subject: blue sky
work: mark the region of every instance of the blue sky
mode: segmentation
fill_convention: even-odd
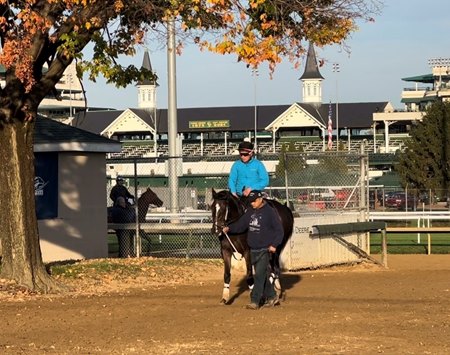
[[[326,60],[325,65],[320,68],[323,78],[323,102],[366,102],[389,101],[397,108],[402,108],[401,93],[404,87],[412,87],[411,83],[403,82],[401,78],[429,73],[428,59],[439,57],[450,58],[450,21],[448,15],[450,11],[450,0],[385,0],[385,6],[381,15],[376,18],[374,23],[359,23],[359,30],[351,35],[347,42],[351,50],[350,54],[342,50],[337,46],[330,46],[323,49],[316,48],[317,56]],[[294,69],[292,64],[286,59],[277,68],[271,80],[266,66],[261,67],[256,79],[243,63],[236,63],[236,56],[224,56],[200,51],[194,46],[186,47],[181,56],[177,56],[177,103],[179,108],[192,107],[242,106],[258,104],[263,105],[289,104],[302,101],[300,77],[305,67]],[[134,85],[121,90],[112,85],[107,85],[101,77],[95,83],[84,81],[89,107],[108,107],[121,109],[137,107],[137,89]],[[148,45],[153,69],[157,72],[159,85],[157,93],[158,108],[167,108],[168,97],[167,76],[167,53],[160,43]],[[132,63],[139,67],[142,63],[144,49],[140,49],[135,57],[125,59],[122,64]],[[340,72],[335,74],[332,70],[332,63],[339,63]]]

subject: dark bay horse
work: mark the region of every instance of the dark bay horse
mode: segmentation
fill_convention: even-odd
[[[118,197],[114,206],[108,208],[108,223],[136,223],[136,207],[131,205],[127,204],[124,197]],[[135,257],[134,239],[137,231],[134,229],[117,229],[116,231],[119,247],[119,257],[123,258],[126,257]],[[151,204],[159,207],[163,205],[163,201],[148,187],[147,190],[141,194],[137,202],[138,212],[137,210],[138,218],[138,222],[142,223],[146,221],[146,215]],[[139,236],[147,239],[149,238],[144,231],[140,231]],[[121,198],[123,203],[117,203]]]
[[[138,221],[141,222],[145,222],[146,220],[146,216],[150,205],[153,205],[157,207],[161,207],[163,205],[163,201],[158,197],[154,191],[149,188],[147,188],[147,190],[141,194],[141,195],[138,200]]]
[[[240,234],[235,234],[227,236],[222,233],[223,227],[232,223],[245,213],[246,209],[243,202],[228,191],[224,190],[217,192],[212,189],[213,201],[211,206],[213,226],[211,232],[219,238],[221,245],[221,254],[224,261],[224,288],[221,302],[227,305],[230,300],[231,262],[233,252],[238,252],[244,257],[246,265],[246,278],[247,284],[251,290],[253,286],[253,276],[250,255],[250,249],[247,243],[247,232]],[[276,253],[271,254],[270,262],[272,277],[276,291],[280,295],[282,291],[281,285],[279,280],[280,272],[280,255],[286,244],[292,234],[294,220],[292,212],[286,205],[282,204],[275,200],[265,199],[266,203],[276,210],[283,226],[284,234],[282,243],[278,247]]]

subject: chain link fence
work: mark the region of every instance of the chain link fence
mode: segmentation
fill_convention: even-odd
[[[210,233],[211,223],[209,205],[212,199],[212,189],[219,190],[227,188],[228,177],[231,166],[238,157],[234,155],[222,156],[183,157],[183,161],[176,157],[178,165],[172,173],[177,182],[175,191],[169,179],[169,158],[140,158],[107,160],[107,203],[111,223],[114,207],[109,195],[118,177],[124,178],[127,189],[135,197],[126,208],[115,212],[120,223],[126,223],[127,228],[110,230],[109,237],[110,256],[129,257],[139,256],[220,258],[220,242]],[[422,191],[384,186],[368,186],[368,156],[363,152],[322,152],[318,153],[286,152],[278,155],[259,155],[269,172],[270,182],[266,190],[268,197],[287,203],[293,211],[295,216],[319,218],[348,212],[364,216],[380,213],[387,213],[390,217],[386,220],[389,226],[448,226],[448,220],[426,219],[421,217],[406,219],[405,212],[430,214],[449,210],[445,190]],[[428,249],[427,235],[409,235],[388,236],[388,253],[426,253]],[[450,248],[447,234],[432,237],[433,253],[448,252]],[[379,237],[375,233],[371,239],[371,252],[379,252]],[[161,202],[147,196],[149,188]]]
[[[369,190],[369,205],[371,210],[378,211],[422,211],[449,210],[449,205],[447,199],[447,192],[442,189],[421,190],[408,188],[404,189],[399,187],[381,186],[371,186]]]
[[[286,152],[280,157],[280,161],[276,168],[274,177],[268,190],[273,197],[286,200],[292,209],[299,214],[306,214],[330,211],[360,211],[367,208],[367,176],[368,168],[367,155],[363,154],[340,152],[308,153],[298,153]]]
[[[170,158],[152,158],[116,159],[107,161],[107,197],[109,223],[126,223],[126,228],[110,230],[109,241],[111,255],[122,257],[146,256],[179,257],[198,257],[213,258],[220,257],[220,246],[218,240],[210,233],[211,223],[209,204],[212,199],[212,189],[219,190],[226,189],[231,166],[238,156],[208,156],[196,158],[176,158],[178,165],[175,169],[176,187],[175,191],[169,175],[175,171],[170,166]],[[266,191],[268,197],[287,203],[296,215],[333,211],[352,210],[358,211],[366,207],[367,160],[365,155],[344,152],[312,153],[296,153],[288,152],[281,155],[262,155],[258,157],[265,165],[270,177],[270,183]],[[125,207],[114,206],[110,195],[119,177],[125,180],[124,184],[134,199],[129,198]],[[149,189],[158,197],[144,198]]]

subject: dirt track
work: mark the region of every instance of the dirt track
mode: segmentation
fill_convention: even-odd
[[[248,301],[248,292],[238,293],[232,305],[219,306],[222,284],[222,270],[215,266],[195,280],[170,286],[161,286],[143,283],[132,288],[124,288],[99,295],[47,296],[1,299],[0,354],[187,354],[191,353],[214,354],[444,354],[450,353],[450,255],[414,256],[389,256],[390,269],[386,270],[370,265],[285,274],[282,280],[287,290],[286,300],[280,307],[251,311],[243,308]],[[232,294],[239,291],[237,283],[243,275],[234,273]]]

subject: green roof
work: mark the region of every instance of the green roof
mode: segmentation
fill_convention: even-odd
[[[400,177],[399,177],[397,173],[393,172],[387,172],[382,175],[382,176],[371,179],[369,182],[370,185],[381,185],[385,187],[401,187]]]
[[[411,98],[402,98],[401,101],[403,103],[416,103],[423,102],[436,101],[437,99],[437,97],[435,96],[429,96],[429,97]]]
[[[434,83],[434,76],[431,74],[425,74],[423,75],[415,76],[411,77],[403,78],[401,80],[409,82],[413,82],[430,83]]]

